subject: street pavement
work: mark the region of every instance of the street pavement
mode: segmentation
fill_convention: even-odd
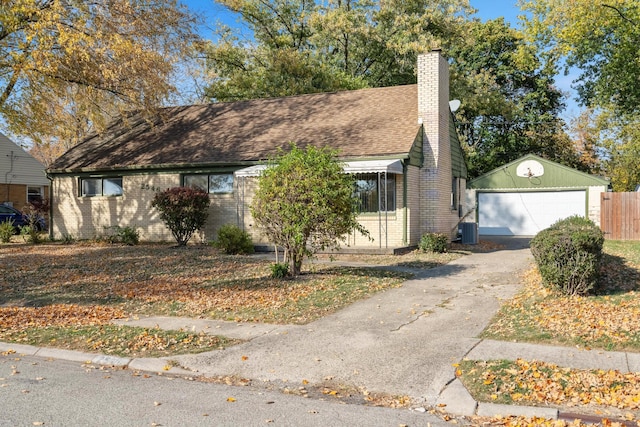
[[[464,358],[481,360],[521,358],[551,362],[567,367],[640,371],[640,355],[528,344],[491,341],[477,338],[505,300],[513,297],[520,287],[520,273],[529,267],[532,260],[527,240],[508,239],[497,242],[504,245],[504,249],[462,257],[444,266],[419,272],[415,278],[404,283],[402,287],[384,291],[307,325],[271,325],[160,317],[127,319],[124,324],[198,331],[245,339],[244,343],[224,350],[191,355],[173,356],[169,374],[211,377],[232,376],[248,379],[266,389],[294,390],[316,387],[347,387],[364,392],[410,397],[414,403],[414,410],[401,413],[421,417],[418,425],[439,425],[438,419],[424,412],[423,408],[439,407],[455,415],[524,415],[556,418],[559,412],[555,409],[496,405],[475,402],[455,376],[454,364]],[[0,350],[11,348],[23,354],[74,360],[89,360],[93,363],[128,367],[135,370],[161,371],[169,366],[167,359],[124,359],[49,349],[0,344]],[[326,425],[348,425],[337,421]],[[367,425],[388,425],[383,422]]]

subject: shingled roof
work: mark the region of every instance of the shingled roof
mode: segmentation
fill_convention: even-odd
[[[92,136],[68,151],[51,165],[50,173],[129,169],[153,167],[166,168],[190,165],[250,164],[267,159],[277,153],[278,148],[287,149],[292,141],[300,147],[311,145],[337,149],[341,158],[366,158],[402,156],[409,152],[419,129],[417,118],[417,84],[330,93],[313,94],[279,98],[165,108],[152,123],[138,116],[116,121],[104,133]]]

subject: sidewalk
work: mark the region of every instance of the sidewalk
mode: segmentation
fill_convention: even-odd
[[[444,266],[423,271],[420,276],[404,283],[402,287],[388,290],[356,303],[338,312],[303,326],[253,324],[178,318],[155,317],[121,322],[130,325],[192,330],[244,339],[245,343],[224,350],[162,359],[126,359],[0,343],[0,351],[11,349],[21,353],[124,366],[134,369],[191,375],[220,376],[232,375],[267,384],[282,385],[295,389],[304,385],[338,384],[398,396],[409,396],[420,406],[446,405],[443,409],[455,415],[524,415],[557,418],[557,410],[476,403],[456,378],[454,364],[464,358],[484,360],[493,359],[535,359],[573,368],[614,369],[622,371],[640,371],[640,354],[580,350],[572,348],[490,341],[476,338],[489,322],[504,300],[512,297],[519,289],[519,273],[528,267],[533,257],[524,243],[513,240],[508,249],[463,257]],[[177,362],[183,368],[169,367],[169,359]]]

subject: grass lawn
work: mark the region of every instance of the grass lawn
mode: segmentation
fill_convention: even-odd
[[[567,297],[543,288],[540,277],[535,268],[525,273],[523,291],[513,299],[505,303],[488,328],[483,332],[482,337],[498,340],[573,346],[590,349],[640,352],[640,242],[630,241],[605,241],[601,285],[597,295],[582,297]],[[640,373],[627,373],[599,370],[590,371],[565,368],[537,361],[463,360],[456,368],[456,373],[476,400],[497,403],[560,407],[569,412],[585,413],[604,418],[612,418],[628,422],[640,420]],[[523,418],[503,420],[509,425],[570,425]],[[602,422],[601,425],[621,425]]]
[[[382,268],[360,267],[342,267],[321,258],[303,265],[303,274],[295,279],[272,279],[270,267],[274,259],[262,256],[227,256],[208,246],[191,246],[179,248],[170,245],[152,244],[129,246],[78,243],[73,245],[51,244],[32,245],[12,244],[0,246],[0,341],[15,342],[129,356],[146,357],[199,352],[231,345],[236,342],[222,337],[209,337],[182,331],[171,333],[154,330],[109,325],[114,319],[142,315],[167,315],[239,321],[290,324],[306,324],[376,292],[399,285],[411,275]],[[459,251],[442,254],[429,254],[413,252],[402,256],[345,256],[346,262],[418,268],[429,268],[444,264],[469,252]]]

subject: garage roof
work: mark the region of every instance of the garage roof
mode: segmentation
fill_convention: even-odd
[[[503,189],[511,190],[516,189],[563,188],[583,188],[593,186],[609,186],[609,181],[601,177],[591,175],[543,158],[529,154],[503,166],[495,169],[483,175],[468,182],[468,189],[490,189],[494,190]]]

